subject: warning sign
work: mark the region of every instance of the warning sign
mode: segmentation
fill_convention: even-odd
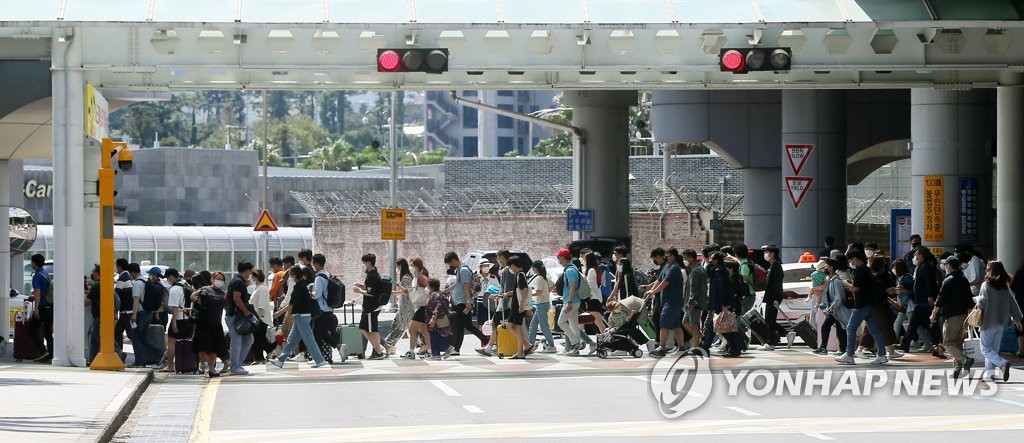
[[[785,178],[787,188],[794,207],[798,209],[804,197],[813,183],[814,179],[810,177],[791,177],[793,176]]]
[[[406,240],[406,210],[402,209],[383,209],[381,213],[381,236],[382,240]]]
[[[276,223],[273,219],[268,211],[264,210],[258,220],[254,227],[254,231],[259,232],[273,232],[278,231],[278,227]]]
[[[795,175],[799,175],[802,169],[814,148],[814,145],[810,144],[786,144],[784,147],[791,166],[792,170]]]

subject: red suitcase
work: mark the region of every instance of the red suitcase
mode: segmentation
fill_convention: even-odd
[[[14,338],[13,356],[17,361],[28,360],[33,360],[43,355],[45,350],[38,347],[37,343],[33,341],[29,322],[16,322]]]

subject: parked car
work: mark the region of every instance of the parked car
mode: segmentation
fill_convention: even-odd
[[[465,265],[469,266],[471,270],[476,270],[480,262],[485,259],[493,263],[498,263],[497,256],[498,250],[471,250],[462,257],[462,261]],[[528,270],[532,264],[532,260],[529,255],[525,251],[517,250],[510,250],[511,255],[520,257],[523,261],[523,267]]]
[[[783,301],[780,305],[779,314],[777,318],[778,322],[784,326],[789,326],[787,319],[795,321],[802,316],[811,312],[812,306],[806,300],[812,286],[811,275],[814,271],[815,263],[786,263],[782,265],[784,273],[783,294]],[[764,291],[757,291],[755,305],[762,305]],[[763,314],[763,305],[761,310]]]
[[[540,260],[544,263],[546,269],[548,278],[552,283],[557,281],[560,278],[564,271],[564,267],[558,261],[557,257],[553,256],[547,256]]]

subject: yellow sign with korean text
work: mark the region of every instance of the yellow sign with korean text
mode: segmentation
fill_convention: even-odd
[[[96,88],[90,84],[86,84],[85,93],[85,110],[84,123],[85,135],[99,141],[108,136],[109,118],[108,114],[109,110],[108,102]]]
[[[406,227],[407,211],[404,209],[383,209],[381,213],[381,236],[382,240],[406,240]]]
[[[944,236],[945,227],[944,222],[944,176],[924,176],[923,194],[924,200],[923,204],[924,240],[932,243],[945,241]]]

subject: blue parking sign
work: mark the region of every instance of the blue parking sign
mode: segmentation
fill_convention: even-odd
[[[566,227],[567,231],[592,232],[593,230],[594,211],[591,209],[568,209],[567,216]]]

